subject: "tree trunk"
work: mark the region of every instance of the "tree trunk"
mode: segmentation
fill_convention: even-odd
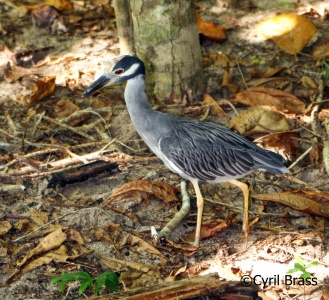
[[[122,54],[126,54],[133,55],[135,52],[133,47],[134,43],[133,42],[133,28],[132,28],[130,12],[129,0],[114,0],[114,6],[116,17],[116,21],[118,33],[120,44],[120,50]]]
[[[169,103],[185,101],[193,101],[196,95],[200,93],[203,87],[201,52],[199,42],[199,38],[196,25],[194,4],[192,0],[178,0],[174,1],[152,0],[129,0],[131,14],[133,38],[133,47],[137,56],[142,59],[145,63],[147,71],[147,92],[149,96],[154,96],[159,103],[164,102]],[[117,21],[120,18],[118,10],[117,13]],[[121,23],[116,21],[119,28]]]

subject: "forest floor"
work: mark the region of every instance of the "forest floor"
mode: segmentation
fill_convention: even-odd
[[[0,238],[0,299],[80,299],[94,295],[91,287],[78,296],[79,282],[69,282],[63,294],[50,280],[57,276],[78,271],[88,272],[94,278],[108,269],[119,275],[118,296],[108,294],[104,299],[131,299],[124,293],[133,291],[136,299],[145,299],[151,288],[155,294],[160,284],[168,289],[167,299],[224,299],[248,299],[256,298],[248,288],[251,279],[261,299],[329,299],[329,221],[329,178],[325,166],[327,133],[324,124],[328,118],[329,83],[323,74],[328,66],[318,53],[329,52],[329,22],[324,1],[300,1],[298,5],[274,1],[197,1],[196,8],[203,20],[226,28],[227,39],[222,44],[200,37],[208,99],[202,97],[193,103],[157,105],[160,110],[217,123],[237,131],[259,144],[280,153],[286,158],[291,174],[278,175],[256,172],[242,179],[250,186],[250,234],[247,242],[242,229],[243,199],[241,190],[227,183],[218,185],[202,184],[201,189],[205,199],[203,235],[200,249],[192,246],[196,221],[196,208],[193,187],[188,186],[191,197],[191,210],[189,215],[168,238],[155,244],[151,237],[150,226],[160,230],[180,208],[180,177],[172,173],[150,151],[135,131],[126,109],[123,97],[124,86],[117,86],[82,99],[81,95],[101,71],[104,63],[120,53],[116,32],[114,11],[108,1],[72,1],[75,10],[45,12],[22,1],[0,1]],[[318,30],[316,42],[303,48],[302,53],[288,54],[271,41],[260,38],[255,25],[279,13],[303,14]],[[213,273],[223,282],[236,283],[236,289],[220,291],[209,284],[209,279],[214,280]],[[284,107],[276,106],[271,102],[276,96],[271,88],[283,91]],[[287,275],[297,264],[310,267]],[[173,296],[169,296],[172,284],[182,282]],[[196,288],[189,279],[200,277],[201,286]],[[229,293],[240,290],[241,286],[247,289],[245,297],[242,292],[230,297]],[[248,86],[254,94],[250,100],[244,93]],[[253,101],[262,105],[257,118]],[[42,21],[38,21],[45,13],[50,15]],[[110,292],[102,287],[100,295]],[[299,279],[302,272],[308,279]]]

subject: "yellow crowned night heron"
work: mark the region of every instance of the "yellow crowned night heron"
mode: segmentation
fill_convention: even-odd
[[[277,174],[290,172],[284,165],[285,161],[280,155],[263,149],[241,136],[219,125],[207,122],[183,118],[170,114],[163,113],[153,110],[148,102],[145,90],[145,67],[143,62],[136,57],[125,55],[113,59],[107,65],[104,73],[83,93],[83,97],[107,85],[112,85],[120,82],[127,81],[124,96],[129,113],[136,130],[148,146],[164,163],[172,171],[178,174],[184,179],[192,182],[196,193],[198,211],[196,232],[194,245],[199,247],[202,216],[204,202],[199,187],[199,182],[218,183],[227,181],[240,187],[243,192],[245,204],[244,210],[243,227],[247,237],[248,231],[248,194],[249,190],[246,184],[236,180],[256,170],[268,171]]]

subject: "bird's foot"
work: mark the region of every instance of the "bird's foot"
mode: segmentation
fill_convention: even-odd
[[[152,228],[151,229],[152,238],[156,240],[156,241],[163,237],[168,237],[183,219],[188,215],[190,208],[190,198],[187,191],[186,182],[182,180],[181,185],[182,204],[181,208],[175,215],[165,226],[158,234],[154,227]]]

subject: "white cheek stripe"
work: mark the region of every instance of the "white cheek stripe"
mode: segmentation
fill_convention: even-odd
[[[122,76],[128,76],[132,74],[139,68],[140,64],[138,63],[134,63],[127,71],[119,75]]]

